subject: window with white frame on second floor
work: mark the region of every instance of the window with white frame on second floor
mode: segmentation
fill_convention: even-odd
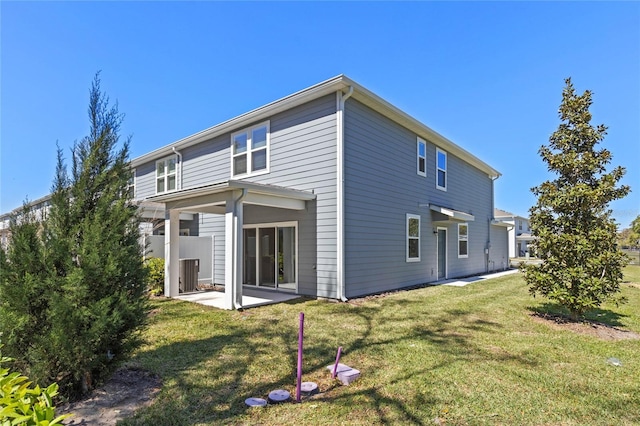
[[[447,187],[447,153],[437,147],[436,152],[436,188],[442,190],[446,191]]]
[[[265,122],[239,132],[232,134],[231,139],[232,161],[232,176],[242,176],[268,172],[269,168],[269,151],[270,139],[269,122]]]
[[[177,189],[177,159],[175,155],[158,161],[156,163],[156,193],[158,194],[173,191]]]
[[[426,142],[422,139],[418,137],[417,140],[417,174],[422,176],[426,176]]]
[[[464,223],[465,224],[458,224],[458,258],[468,258],[468,224]]]

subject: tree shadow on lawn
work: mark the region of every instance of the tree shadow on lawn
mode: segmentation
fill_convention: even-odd
[[[569,310],[561,305],[554,303],[547,302],[537,306],[531,306],[525,307],[535,315],[541,317],[554,318],[557,322],[568,323],[581,323],[585,322],[590,323],[596,323],[607,326],[614,327],[624,327],[622,319],[629,316],[607,309],[602,309],[598,308],[587,311],[583,317],[576,320],[572,319]]]
[[[371,410],[377,412],[378,420],[384,424],[393,424],[398,422],[414,424],[424,424],[432,422],[432,416],[447,404],[432,393],[393,397],[395,389],[402,389],[406,383],[427,383],[437,379],[433,372],[457,362],[482,362],[486,361],[515,362],[528,368],[535,367],[539,362],[528,357],[484,346],[476,340],[478,333],[496,333],[502,329],[502,324],[477,317],[473,312],[455,309],[434,313],[425,313],[420,323],[416,324],[415,311],[407,306],[413,304],[419,305],[421,301],[393,300],[387,299],[379,305],[360,305],[345,309],[340,320],[344,323],[355,323],[355,316],[365,325],[359,333],[354,333],[352,340],[343,344],[348,359],[358,363],[352,366],[362,371],[363,377],[341,391],[331,392],[332,387],[314,399],[329,403],[341,401],[349,406],[361,405],[360,396],[367,395],[373,399]],[[315,339],[309,347],[305,347],[305,358],[310,360],[305,369],[320,375],[333,360],[334,353],[326,351],[334,346],[326,339]],[[408,349],[408,342],[426,343],[435,356],[427,356],[419,369],[408,367],[402,362],[403,356],[421,349]],[[381,337],[378,327],[393,328],[397,323],[400,330],[397,334],[386,333]],[[397,351],[398,362],[387,361],[387,355]]]
[[[535,362],[520,355],[491,350],[475,340],[478,333],[496,333],[502,328],[501,324],[480,318],[470,311],[453,309],[435,312],[422,311],[424,302],[417,300],[396,300],[390,299],[361,305],[335,304],[328,309],[336,317],[335,330],[325,330],[323,335],[314,335],[305,329],[304,372],[305,378],[320,379],[323,394],[317,400],[330,403],[367,394],[373,398],[370,409],[377,412],[378,420],[384,423],[400,420],[415,424],[422,424],[416,413],[438,412],[444,402],[426,393],[420,403],[393,396],[393,389],[415,376],[432,375],[434,371],[455,362],[484,361],[509,361],[532,367]],[[150,424],[154,422],[165,424],[193,424],[201,422],[226,421],[248,414],[245,399],[251,397],[266,397],[272,390],[285,389],[295,392],[298,334],[298,321],[288,317],[291,312],[271,312],[268,321],[257,315],[258,322],[251,319],[253,309],[235,313],[215,311],[203,306],[201,310],[180,315],[176,326],[209,315],[218,322],[224,321],[224,329],[212,329],[210,337],[171,342],[139,353],[132,362],[153,366],[153,371],[161,376],[165,385],[153,406],[141,409],[127,424]],[[347,389],[337,390],[326,367],[335,361],[336,341],[344,347],[347,361],[358,363],[352,367],[362,370],[363,377]],[[437,356],[424,360],[428,367],[406,371],[401,363],[404,355],[415,352],[406,345],[410,341],[426,344]],[[170,304],[164,314],[172,321],[176,305]],[[312,315],[326,314],[326,309],[309,307]],[[386,353],[396,354],[399,361],[387,361],[384,357]],[[304,305],[305,301],[291,300],[286,305]],[[392,370],[391,374],[375,372],[379,368]]]
[[[576,319],[571,318],[568,311],[562,307],[558,305],[550,303],[546,303],[542,305],[534,307],[527,307],[531,312],[534,319],[547,325],[554,328],[566,331],[571,331],[578,334],[596,337],[602,340],[611,340],[615,341],[624,340],[636,340],[640,339],[640,334],[630,330],[623,329],[624,325],[621,320],[629,315],[617,313],[610,310],[595,309],[587,314],[582,318]]]

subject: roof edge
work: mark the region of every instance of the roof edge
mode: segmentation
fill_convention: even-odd
[[[264,105],[184,138],[142,155],[131,160],[131,166],[135,167],[145,163],[173,153],[173,148],[179,150],[236,129],[237,128],[260,120],[322,96],[332,93],[342,88],[349,86],[343,82],[348,79],[342,74],[329,79]]]

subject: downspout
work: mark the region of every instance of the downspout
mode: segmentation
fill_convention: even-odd
[[[175,147],[172,147],[172,151],[177,155],[178,159],[178,168],[177,173],[178,175],[176,181],[177,179],[177,190],[181,190],[182,188],[182,154],[178,151],[177,151]]]
[[[237,216],[237,209],[238,203],[242,201],[246,197],[247,193],[247,188],[242,188],[241,194],[234,202],[234,210]],[[243,308],[241,303],[237,301],[234,296],[234,308],[237,310]],[[241,244],[241,240],[242,236],[236,235],[233,241],[237,244]],[[233,253],[237,255],[237,245],[233,249]],[[232,285],[235,285],[236,276],[234,274]],[[236,231],[237,227],[234,225],[234,232]],[[236,257],[236,263],[238,260]],[[243,215],[244,217],[244,212]]]
[[[348,92],[344,95],[341,90],[337,92],[337,153],[337,221],[338,225],[337,230],[337,298],[345,303],[347,300],[345,293],[345,266],[344,249],[345,245],[344,232],[344,136],[344,109],[346,100],[352,96],[353,92],[353,86],[349,86]]]
[[[491,180],[491,210],[490,217],[488,221],[488,234],[485,259],[486,265],[486,273],[490,272],[489,271],[490,261],[491,236],[491,224],[494,219],[494,215],[495,205],[494,207],[495,199],[495,181],[501,176],[499,174],[495,176],[490,176]]]

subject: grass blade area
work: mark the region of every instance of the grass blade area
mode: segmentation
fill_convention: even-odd
[[[145,334],[146,342],[131,362],[161,376],[165,384],[155,402],[122,424],[167,425],[253,424],[307,425],[447,424],[462,425],[611,425],[640,424],[640,340],[609,340],[548,325],[531,314],[535,311],[554,309],[543,299],[532,299],[519,273],[462,287],[436,286],[344,303],[332,303],[305,299],[238,312],[222,311],[182,301],[155,299],[150,326]],[[321,393],[296,402],[248,409],[243,401],[251,396],[265,398],[272,389],[287,389],[295,396],[298,313],[305,312],[304,380],[318,383]],[[593,314],[594,319],[640,334],[640,266],[629,266],[622,290],[629,302],[618,307],[608,305]],[[334,361],[338,346],[344,346],[342,362],[362,371],[362,377],[347,387],[332,379],[325,367]],[[623,366],[613,366],[606,362],[611,356],[620,360]]]

